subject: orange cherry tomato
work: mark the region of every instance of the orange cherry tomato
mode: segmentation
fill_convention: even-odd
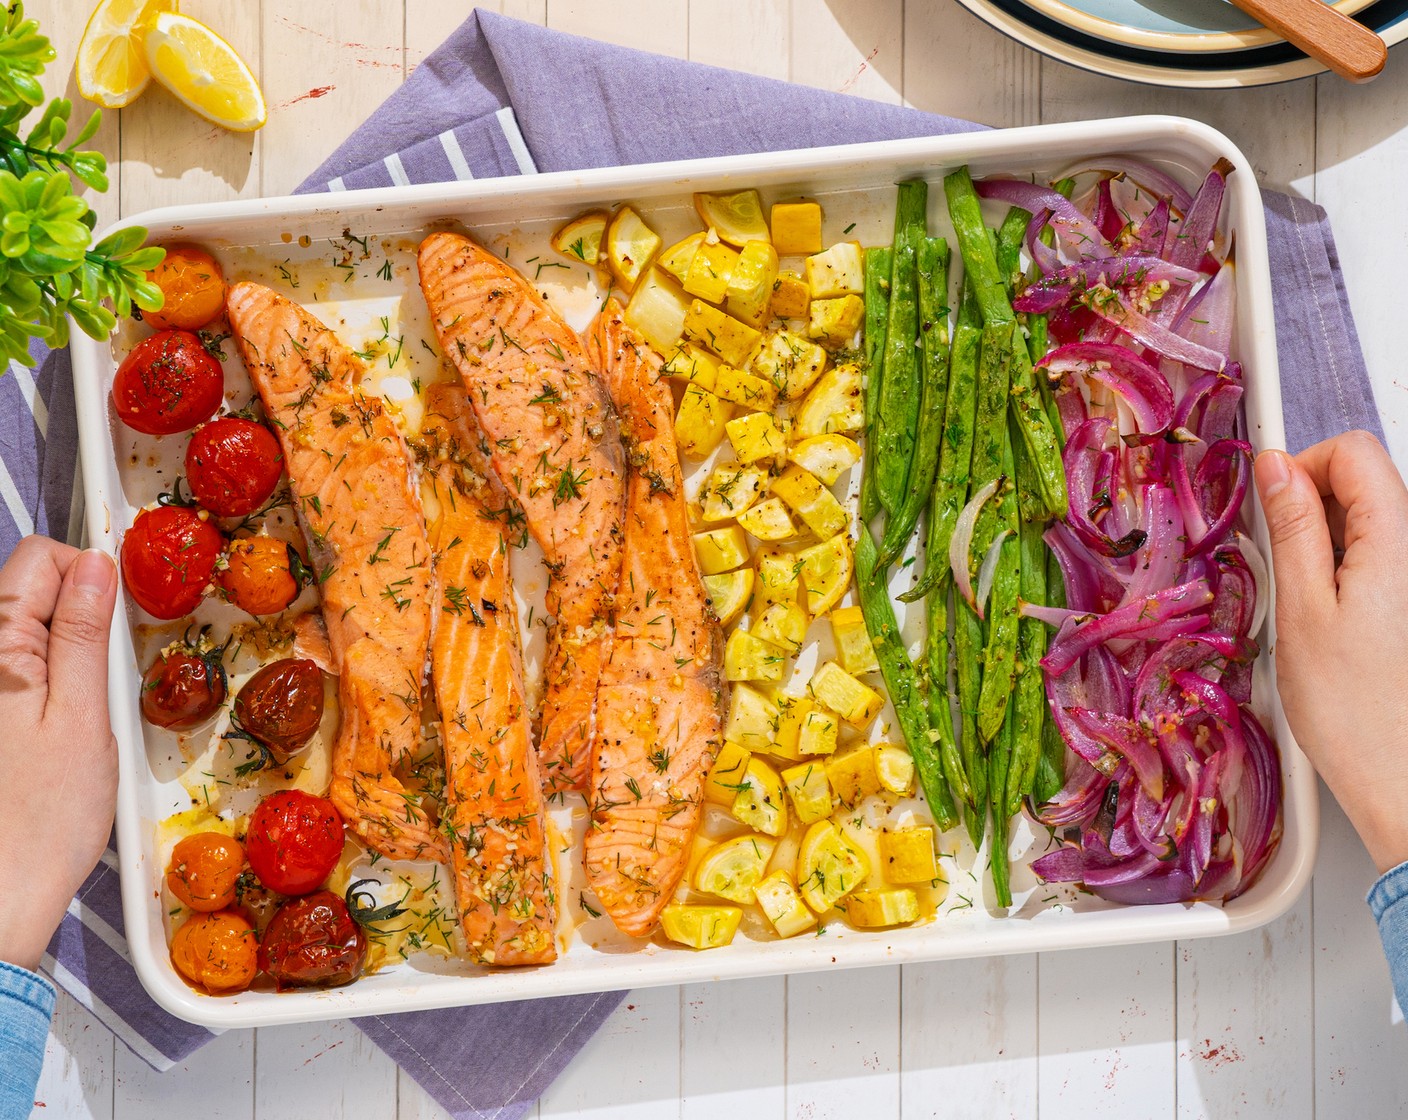
[[[258,969],[258,941],[254,928],[241,914],[226,910],[213,913],[195,913],[175,931],[171,947],[171,959],[178,972],[194,986],[211,994],[224,994],[248,989]]]
[[[230,543],[226,568],[217,574],[217,582],[230,602],[251,614],[264,615],[278,613],[290,605],[300,592],[299,583],[293,574],[289,547],[286,542],[268,537],[257,536],[237,539]]]
[[[166,247],[166,257],[148,275],[148,279],[162,290],[166,300],[160,310],[143,313],[144,320],[156,328],[194,330],[203,327],[219,316],[225,308],[226,288],[220,266],[209,253],[195,245],[177,244]]]
[[[237,840],[216,832],[204,832],[185,837],[175,845],[166,877],[167,884],[173,895],[185,905],[198,912],[212,912],[232,906],[236,900],[238,880],[245,863],[244,848]]]

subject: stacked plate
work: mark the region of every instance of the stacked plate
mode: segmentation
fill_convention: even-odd
[[[1268,84],[1318,74],[1326,69],[1225,0],[959,0],[970,11],[1005,34],[1049,56],[1087,70],[1151,84],[1182,87],[1223,88]],[[1381,35],[1390,47],[1408,36],[1408,0],[1325,0]]]

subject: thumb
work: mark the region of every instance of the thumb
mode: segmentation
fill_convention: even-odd
[[[81,553],[69,567],[62,584],[49,627],[49,705],[59,704],[67,711],[88,720],[107,722],[108,645],[117,589],[116,565],[108,555],[94,548]]]
[[[1322,499],[1311,477],[1291,456],[1280,450],[1266,450],[1257,457],[1253,471],[1268,527],[1276,591],[1278,624],[1307,627],[1333,607],[1336,601],[1333,546]]]

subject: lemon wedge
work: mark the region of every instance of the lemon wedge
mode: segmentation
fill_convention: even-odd
[[[265,102],[254,75],[233,48],[214,31],[192,18],[172,12],[160,12],[148,29],[144,41],[145,59],[153,77],[189,108],[206,119],[233,131],[245,132],[259,129],[267,119]]]
[[[136,99],[149,84],[150,74],[143,52],[142,40],[147,26],[156,13],[175,10],[176,0],[101,0],[90,16],[79,45],[75,65],[75,75],[80,95],[106,108],[121,108]]]

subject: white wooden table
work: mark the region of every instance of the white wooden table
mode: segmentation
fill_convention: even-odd
[[[1408,1044],[1364,899],[1373,872],[1343,816],[1326,796],[1321,857],[1313,886],[1285,918],[1259,932],[1223,939],[650,990],[633,994],[540,1102],[540,1117],[662,1118],[999,1118],[1393,1117],[1408,1108]],[[501,0],[504,13],[602,39],[1005,126],[1155,111],[1205,119],[1244,148],[1265,184],[1303,194],[1329,208],[1390,444],[1401,466],[1408,466],[1408,373],[1402,366],[1402,267],[1408,234],[1400,177],[1408,162],[1408,54],[1394,52],[1380,79],[1360,89],[1328,77],[1246,92],[1178,92],[1131,85],[1078,72],[1010,43],[948,0]],[[99,206],[103,221],[160,204],[286,193],[395,88],[471,9],[466,0],[183,0],[182,7],[232,40],[260,76],[271,110],[268,126],[252,137],[228,135],[193,118],[158,89],[105,122],[96,142],[114,157],[113,186]],[[156,1075],[73,1002],[61,998],[38,1096],[47,1118],[200,1117],[204,1120],[444,1117],[444,1112],[353,1027],[340,1023],[227,1033],[175,1071]],[[61,53],[46,85],[61,92],[90,0],[29,0]]]

